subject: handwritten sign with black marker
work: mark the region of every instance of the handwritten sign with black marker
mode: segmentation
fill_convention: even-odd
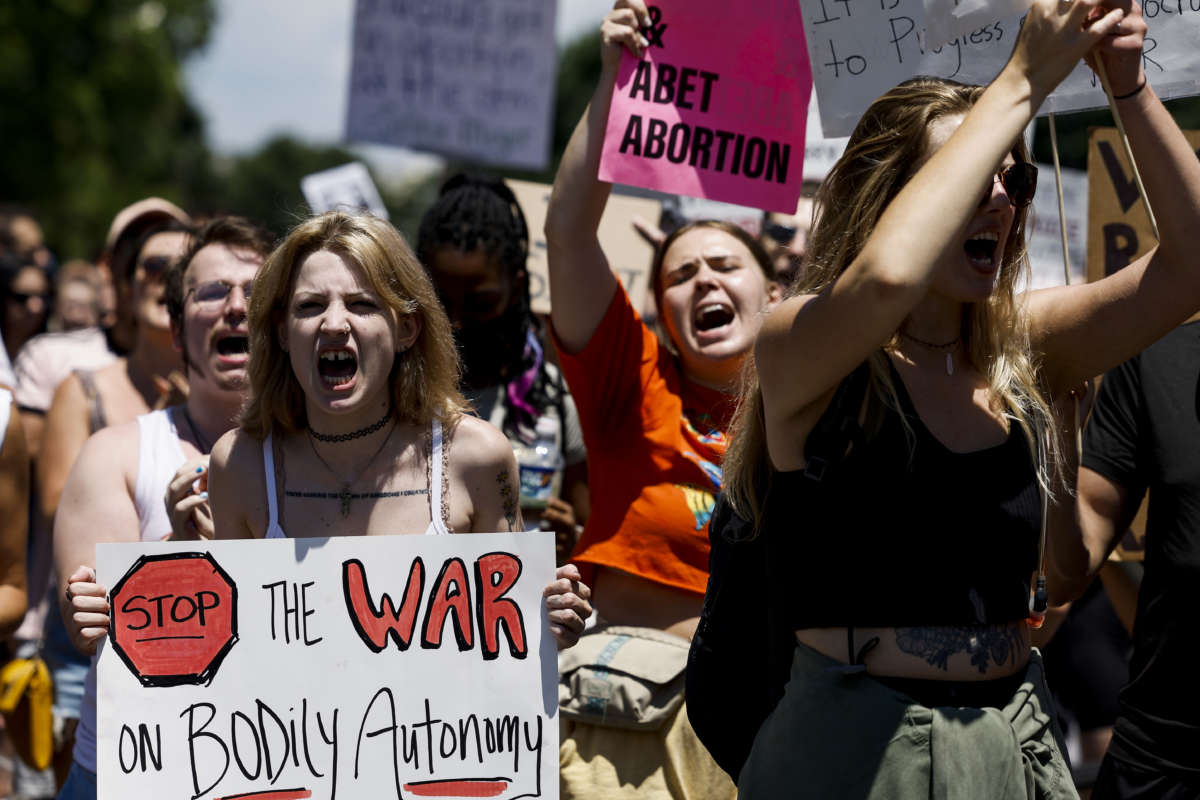
[[[556,0],[421,0],[417,2],[392,2],[388,0],[356,0],[346,139],[409,147],[487,163],[534,169],[544,168],[548,159],[556,54],[554,39]]]
[[[869,103],[903,80],[918,75],[933,75],[976,84],[987,84],[999,73],[1011,53],[1021,24],[1021,16],[1009,16],[993,19],[939,46],[932,46],[927,36],[925,0],[800,0],[813,75],[821,109],[821,120],[826,137],[848,135]],[[1144,49],[1145,71],[1159,96],[1163,98],[1200,94],[1200,0],[1144,0],[1144,14],[1149,28]],[[1107,99],[1091,71],[1082,63],[1043,104],[1040,113],[1063,112],[1107,106]]]
[[[407,536],[229,542],[102,545],[96,549],[100,580],[111,587],[112,634],[100,653],[98,683],[98,797],[102,800],[135,797],[299,799],[303,798],[558,797],[557,657],[543,609],[542,590],[554,574],[552,535],[523,533],[439,537]]]

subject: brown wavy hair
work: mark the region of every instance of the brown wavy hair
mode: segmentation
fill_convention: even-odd
[[[459,390],[460,366],[449,321],[425,272],[405,240],[388,222],[370,215],[334,211],[310,218],[296,226],[272,253],[256,276],[249,307],[250,349],[250,398],[241,418],[241,428],[257,440],[264,440],[274,425],[291,434],[307,426],[304,393],[293,373],[289,357],[276,336],[279,324],[283,322],[299,268],[308,256],[324,249],[360,266],[376,295],[398,316],[410,314],[420,317],[420,333],[410,349],[396,355],[390,375],[392,411],[399,422],[426,425],[435,417],[452,426],[467,406]]]
[[[788,290],[788,296],[818,293],[835,282],[861,252],[883,212],[926,159],[929,125],[940,118],[967,113],[982,93],[984,88],[930,76],[909,79],[876,100],[865,112],[848,141],[847,149],[818,189],[816,221],[809,240],[809,262],[801,279]],[[1039,382],[1037,359],[1031,352],[1028,320],[1016,298],[1015,286],[1029,271],[1024,235],[1028,208],[1016,208],[995,289],[986,301],[965,305],[961,336],[968,359],[987,379],[1002,414],[1021,427],[1035,454],[1047,431],[1054,431],[1050,406]],[[731,441],[723,463],[726,491],[736,510],[760,529],[773,470],[768,458],[761,389],[751,354],[744,367],[742,392],[731,428]],[[898,331],[869,357],[872,406],[900,407],[885,351],[897,345]],[[1018,163],[1031,160],[1023,138],[1011,150]],[[1051,482],[1046,467],[1038,463],[1038,479],[1048,491]],[[1057,463],[1058,444],[1051,435],[1052,463]]]

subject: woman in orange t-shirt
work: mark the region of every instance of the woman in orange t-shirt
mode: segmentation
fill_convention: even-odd
[[[640,57],[645,44],[638,31],[650,22],[643,0],[619,0],[602,25],[603,68],[598,87],[562,158],[546,220],[553,327],[564,371],[579,411],[589,462],[592,513],[572,560],[588,573],[603,631],[621,628],[612,640],[594,639],[599,664],[636,672],[625,637],[651,639],[666,650],[649,661],[679,663],[680,693],[688,644],[699,616],[707,579],[708,547],[707,524],[721,481],[720,464],[740,373],[766,311],[780,299],[768,257],[756,240],[734,225],[712,221],[693,223],[670,234],[658,249],[650,278],[660,317],[657,336],[644,325],[611,270],[595,235],[611,186],[596,179],[607,116],[623,46]],[[734,788],[693,735],[682,710],[644,723],[642,732],[599,727],[571,709],[575,701],[610,721],[618,713],[612,703],[577,697],[563,708],[569,723],[563,734],[563,797],[715,797],[715,786]],[[587,647],[563,662],[565,682],[590,651]]]

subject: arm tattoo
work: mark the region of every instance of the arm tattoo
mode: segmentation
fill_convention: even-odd
[[[1010,657],[1016,658],[1021,642],[1018,626],[1008,625],[992,626],[928,627],[896,628],[896,642],[903,652],[921,657],[930,665],[947,671],[949,658],[958,653],[968,653],[972,664],[982,673],[986,672],[991,659],[998,665],[1006,663]]]
[[[515,532],[517,528],[517,508],[516,495],[511,484],[508,469],[503,469],[496,475],[496,481],[498,485],[509,532]]]

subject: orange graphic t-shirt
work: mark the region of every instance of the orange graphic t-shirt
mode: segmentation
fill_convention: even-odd
[[[578,409],[588,460],[591,503],[590,518],[572,557],[591,582],[588,565],[603,565],[676,588],[703,594],[707,584],[709,547],[707,526],[721,483],[721,460],[726,448],[726,431],[736,398],[685,380],[675,358],[642,322],[622,289],[618,289],[598,328],[582,352],[568,355],[560,346],[560,362]]]

